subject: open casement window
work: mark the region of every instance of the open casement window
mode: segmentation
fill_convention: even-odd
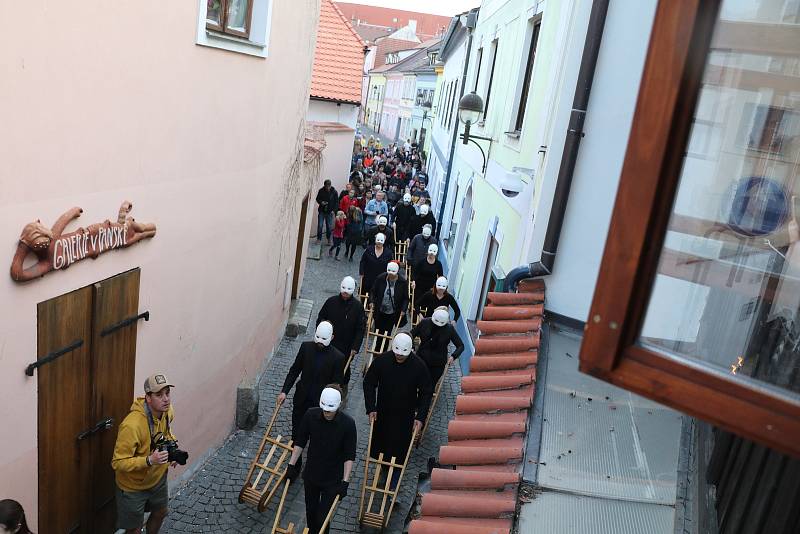
[[[245,38],[249,38],[252,9],[253,0],[207,0],[206,28],[208,29]]]
[[[659,0],[613,216],[581,353],[581,370],[788,454],[800,456],[800,132],[800,22],[796,2],[788,0]]]

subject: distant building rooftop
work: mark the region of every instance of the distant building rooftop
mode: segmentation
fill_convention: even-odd
[[[436,15],[389,8],[363,5],[355,3],[337,2],[336,4],[349,21],[357,28],[363,24],[374,26],[381,26],[395,30],[407,25],[411,21],[416,21],[416,30],[419,37],[424,40],[443,35],[450,22],[450,17]]]

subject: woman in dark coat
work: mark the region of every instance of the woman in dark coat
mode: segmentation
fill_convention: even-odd
[[[432,317],[424,319],[412,329],[411,334],[412,338],[420,338],[420,344],[417,352],[419,356],[425,363],[431,376],[431,381],[435,388],[444,371],[446,364],[451,363],[460,356],[464,349],[464,344],[454,328],[449,322],[449,309],[442,307],[435,310]],[[452,354],[448,356],[448,347],[451,342],[456,347]]]
[[[412,266],[412,286],[414,289],[414,300],[413,305],[415,309],[418,308],[418,303],[422,296],[431,291],[434,287],[437,278],[443,275],[443,268],[441,262],[437,259],[438,249],[436,244],[429,245],[426,257]]]
[[[454,313],[453,321],[457,322],[461,315],[461,310],[454,296],[447,291],[448,287],[448,279],[441,275],[436,281],[435,287],[431,291],[426,293],[419,299],[415,308],[418,313],[422,313],[423,317],[427,318],[431,317],[435,309],[443,306],[451,308]]]
[[[354,205],[348,209],[348,223],[345,229],[345,239],[346,245],[345,254],[348,258],[348,261],[352,261],[357,247],[363,243],[364,226],[361,209]]]
[[[386,272],[386,268],[388,264],[393,258],[393,252],[388,247],[384,246],[386,238],[382,233],[375,236],[375,244],[365,250],[361,258],[359,269],[359,273],[362,277],[362,292],[369,292],[372,288],[373,283],[379,274]]]

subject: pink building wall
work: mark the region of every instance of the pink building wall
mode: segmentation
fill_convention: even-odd
[[[68,207],[81,206],[85,214],[67,229],[115,218],[121,201],[132,200],[136,219],[157,224],[157,236],[128,249],[108,253],[25,284],[15,284],[7,274],[0,278],[0,421],[5,438],[0,441],[0,497],[12,497],[23,503],[33,530],[37,530],[37,381],[22,372],[37,356],[37,303],[136,267],[141,267],[140,310],[150,310],[151,320],[138,326],[136,392],[148,374],[162,370],[174,382],[175,432],[195,463],[223,441],[233,426],[236,386],[243,377],[257,375],[282,332],[288,310],[284,307],[287,272],[293,270],[300,204],[304,196],[314,185],[300,166],[318,10],[316,1],[273,2],[269,54],[266,59],[195,45],[199,2],[126,2],[105,6],[97,2],[24,2],[16,4],[13,17],[19,22],[0,32],[0,181],[0,263],[10,264],[22,226],[38,217],[49,227]],[[171,471],[173,479],[183,471]]]

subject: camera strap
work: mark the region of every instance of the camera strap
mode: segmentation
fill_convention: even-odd
[[[153,416],[148,404],[145,399],[144,406],[147,416],[150,433],[151,439],[152,442],[155,432],[155,424]],[[166,430],[168,435],[171,436],[169,416],[167,411],[166,416]]]

